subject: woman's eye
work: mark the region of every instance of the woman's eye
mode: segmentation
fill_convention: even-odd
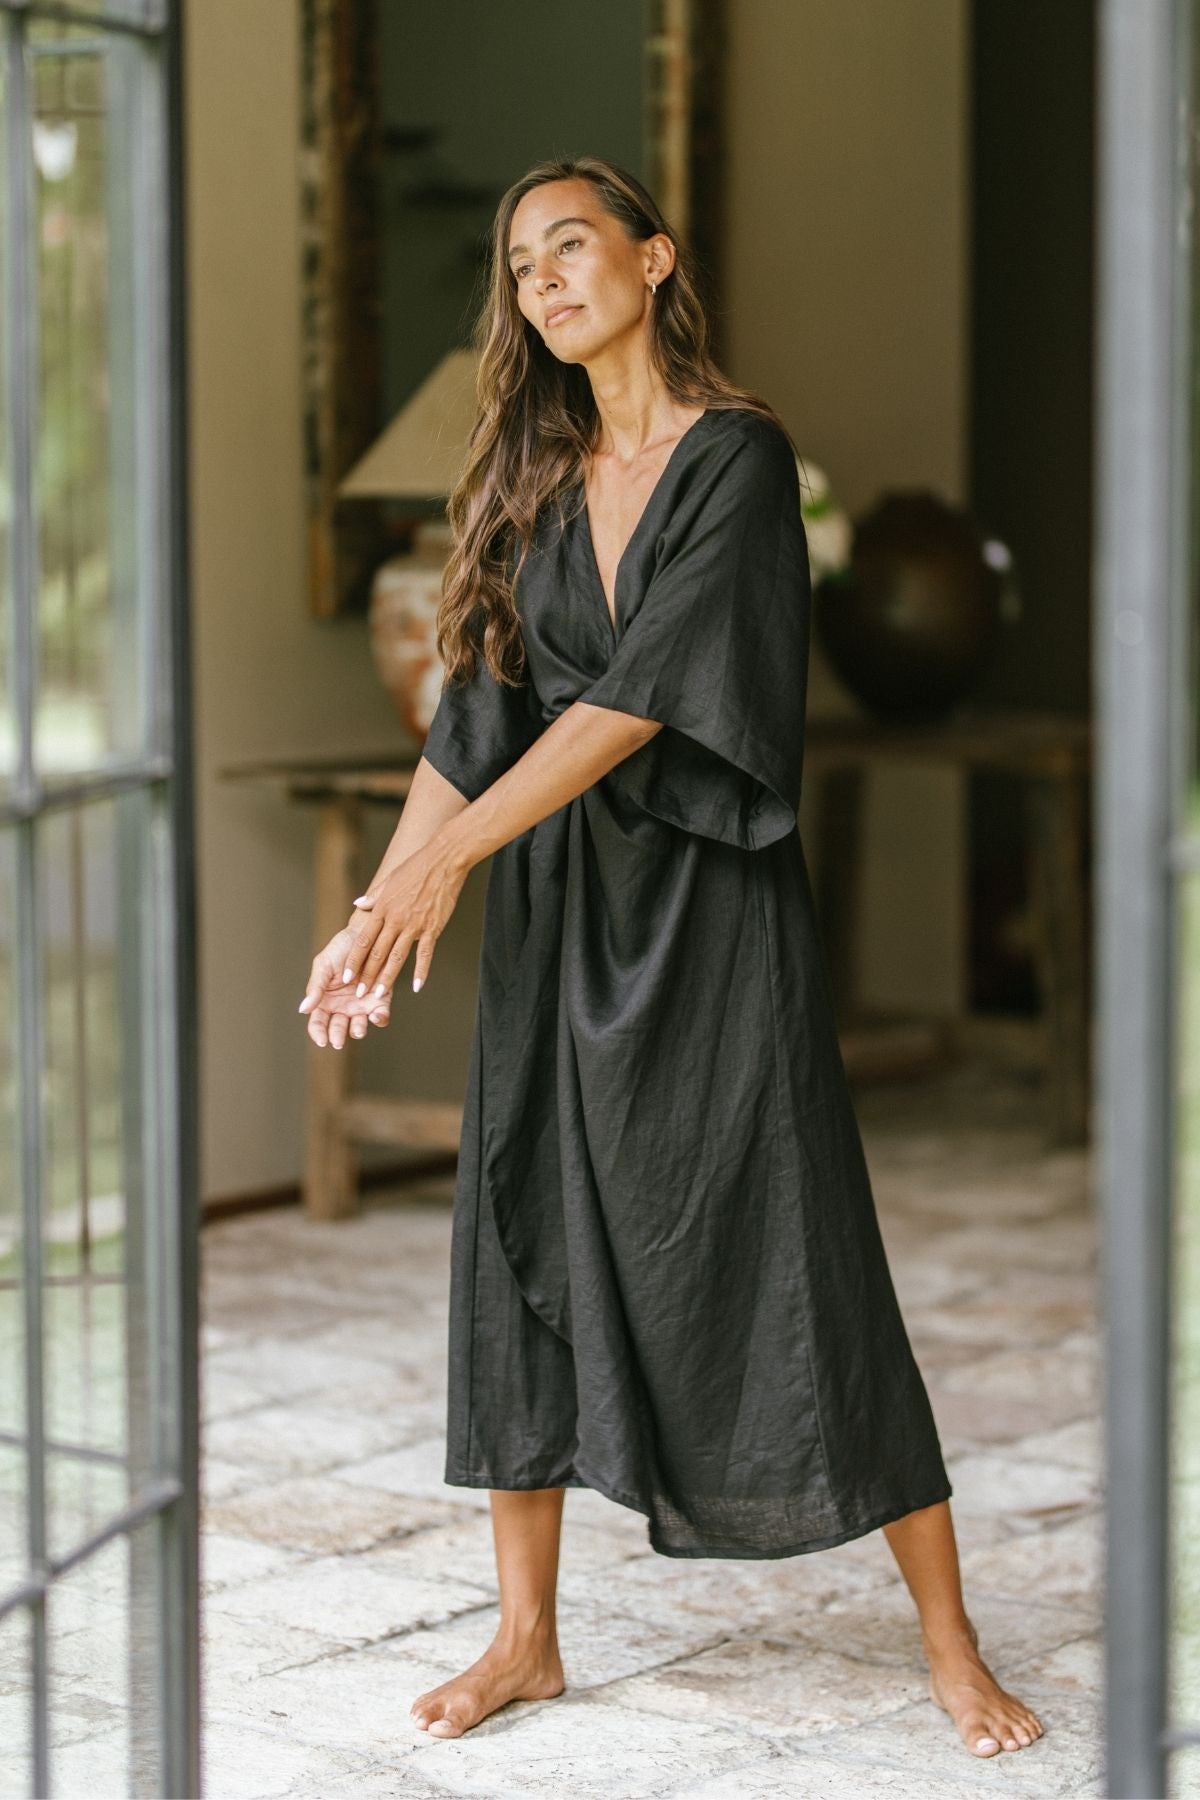
[[[528,263],[515,266],[513,273],[515,278],[519,280],[528,272],[531,267]],[[557,248],[560,252],[570,246],[580,244],[582,240],[576,237],[562,241]]]

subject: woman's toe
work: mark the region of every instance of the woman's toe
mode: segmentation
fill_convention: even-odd
[[[989,1756],[998,1752],[1000,1748],[999,1742],[995,1737],[988,1735],[980,1735],[975,1738],[973,1747],[978,1755]]]

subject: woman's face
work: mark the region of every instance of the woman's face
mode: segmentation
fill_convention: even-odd
[[[521,312],[561,362],[589,363],[621,336],[640,329],[652,301],[649,281],[660,281],[674,263],[671,240],[663,233],[644,240],[631,240],[618,222],[600,203],[593,183],[573,179],[545,183],[524,195],[513,213],[509,231],[508,259]]]

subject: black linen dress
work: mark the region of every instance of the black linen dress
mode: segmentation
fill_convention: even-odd
[[[494,682],[481,656],[470,684],[444,689],[423,755],[470,800],[481,794],[577,699],[661,721],[666,728],[574,800],[498,850],[489,873],[452,1233],[446,1482],[501,1490],[587,1485],[648,1516],[651,1548],[670,1557],[775,1558],[833,1546],[952,1494],[930,1405],[897,1305],[843,1065],[798,823],[812,593],[795,455],[778,426],[744,409],[708,409],[676,443],[616,571],[614,631],[577,482],[547,513],[516,585],[528,679],[516,690]]]

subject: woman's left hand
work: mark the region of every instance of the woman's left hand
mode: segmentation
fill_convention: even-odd
[[[413,991],[419,990],[428,976],[436,943],[454,910],[469,868],[451,861],[427,844],[394,867],[381,881],[354,902],[358,912],[342,978],[346,984],[356,984],[356,993],[376,989],[381,994],[389,994],[414,944],[418,947],[414,964]]]

